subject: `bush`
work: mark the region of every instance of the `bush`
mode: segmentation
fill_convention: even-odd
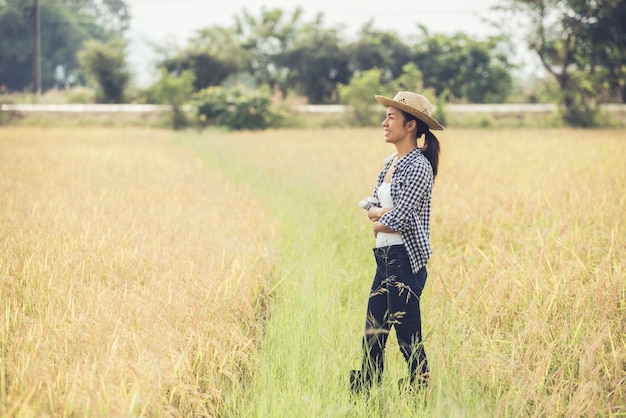
[[[126,41],[119,37],[115,37],[106,43],[93,39],[85,42],[84,47],[78,54],[78,58],[82,72],[97,89],[97,101],[104,103],[123,103],[125,91],[130,81],[130,71],[126,59]]]
[[[226,126],[231,129],[240,130],[259,130],[267,128],[276,124],[278,116],[271,108],[271,95],[268,87],[263,87],[253,90],[249,90],[242,86],[231,88],[212,86],[197,92],[194,103],[197,109],[198,119],[201,126],[214,125]]]
[[[376,102],[374,99],[374,94],[383,94],[383,87],[381,83],[381,71],[377,68],[358,73],[354,76],[348,85],[338,84],[338,91],[341,103],[345,105],[351,106],[353,113],[353,118],[356,125],[365,126],[375,126],[380,119],[381,111],[379,107],[375,107]]]
[[[64,90],[65,94],[65,102],[72,104],[83,104],[94,103],[96,100],[96,95],[95,91],[86,87],[80,86],[76,86]]]
[[[162,68],[160,80],[153,89],[155,100],[159,103],[172,105],[172,125],[174,129],[181,129],[187,126],[187,121],[183,107],[190,98],[192,94],[195,77],[191,71],[184,71],[178,76],[172,75]]]

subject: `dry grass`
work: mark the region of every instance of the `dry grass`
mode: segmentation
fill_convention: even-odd
[[[364,309],[373,269],[370,224],[355,203],[371,191],[383,158],[393,151],[376,129],[292,130],[221,134],[185,134],[178,139],[198,149],[211,165],[263,196],[281,233],[270,254],[266,245],[271,234],[266,208],[221,177],[206,171],[188,153],[172,145],[168,134],[150,131],[0,130],[0,222],[2,317],[0,332],[0,409],[7,415],[210,415],[224,402],[227,416],[624,416],[626,407],[626,138],[622,130],[448,130],[440,134],[443,150],[433,204],[432,244],[435,252],[422,302],[427,350],[434,374],[426,403],[414,402],[394,389],[404,365],[392,342],[384,385],[368,402],[351,401],[346,388],[347,371],[358,364]],[[259,328],[270,269],[278,297],[264,331]],[[256,356],[255,344],[263,333],[263,350]],[[250,383],[244,397],[239,384]]]
[[[173,144],[169,133],[145,130],[46,130],[10,128],[0,130],[0,394],[0,410],[3,416],[39,416],[214,415],[229,388],[238,388],[254,368],[255,351],[262,332],[259,320],[267,290],[266,277],[271,267],[266,248],[273,231],[262,205],[248,192],[235,188],[221,176],[208,171],[194,156]]]
[[[445,369],[450,382],[470,386],[500,410],[512,415],[550,416],[555,415],[575,416],[614,415],[626,413],[626,199],[626,172],[623,161],[626,151],[626,137],[623,131],[530,130],[494,132],[463,132],[448,145],[435,198],[436,212],[433,238],[438,249],[431,267],[437,276],[431,293],[433,300],[431,321],[440,337],[433,340],[435,351],[453,349],[456,356],[447,358]]]

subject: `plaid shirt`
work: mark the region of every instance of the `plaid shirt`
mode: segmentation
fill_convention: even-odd
[[[426,265],[432,253],[429,241],[430,229],[430,217],[433,183],[434,179],[432,167],[418,147],[396,163],[391,182],[391,195],[393,203],[393,209],[386,213],[380,218],[380,222],[391,229],[400,233],[405,244],[413,272],[417,273],[420,268]],[[378,188],[384,180],[385,174],[391,167],[395,154],[386,159],[384,166],[378,177],[377,187],[374,192],[374,197],[378,198]]]

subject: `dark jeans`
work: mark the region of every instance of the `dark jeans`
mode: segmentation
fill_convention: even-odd
[[[412,271],[404,245],[395,245],[388,247],[374,249],[377,267],[369,298],[363,344],[364,353],[361,373],[366,382],[376,381],[380,382],[384,368],[384,350],[391,327],[395,328],[400,350],[407,362],[411,382],[426,382],[428,373],[428,364],[422,341],[420,299],[427,277],[426,267],[422,267],[415,275]]]

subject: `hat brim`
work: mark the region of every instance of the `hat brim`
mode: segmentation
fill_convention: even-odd
[[[375,95],[376,100],[380,103],[385,107],[390,106],[397,108],[406,112],[414,116],[422,121],[427,124],[428,127],[433,130],[444,130],[444,127],[438,122],[435,119],[416,109],[407,105],[381,95]]]

